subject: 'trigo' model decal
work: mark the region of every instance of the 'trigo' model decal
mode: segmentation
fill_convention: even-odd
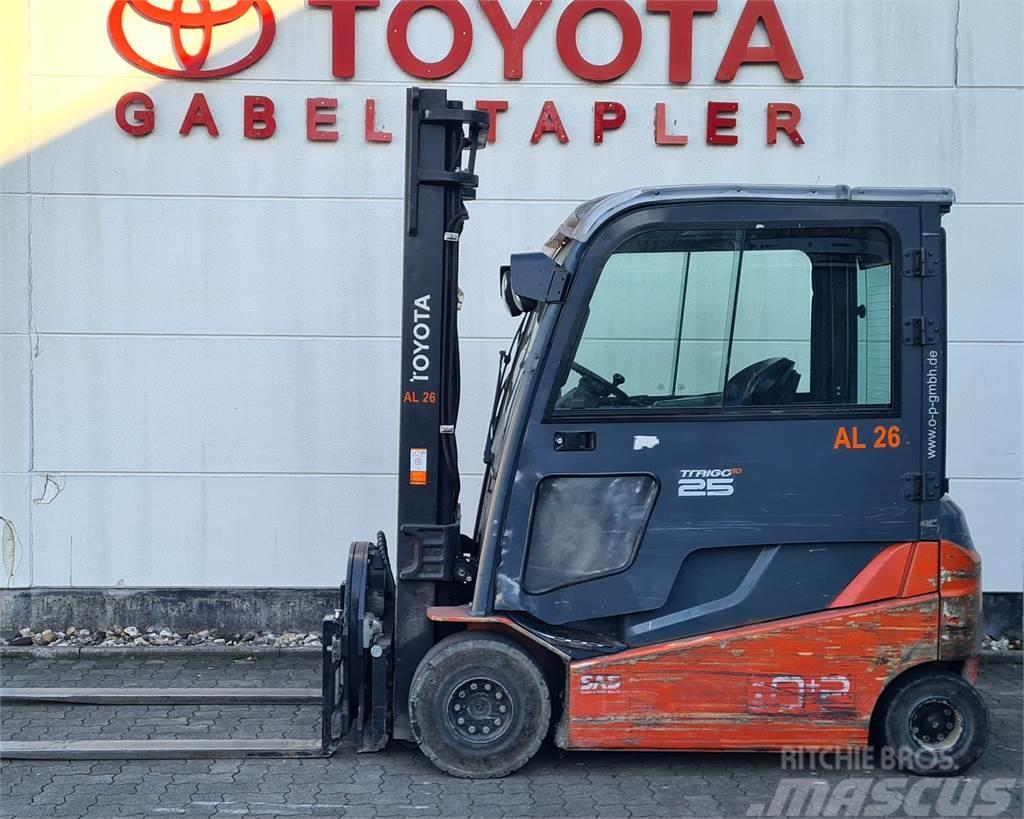
[[[734,494],[735,488],[734,483],[737,476],[741,475],[743,470],[738,467],[731,468],[699,469],[681,469],[678,484],[678,497],[728,497]]]

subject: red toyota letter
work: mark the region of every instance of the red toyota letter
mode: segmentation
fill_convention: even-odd
[[[719,132],[723,129],[731,129],[736,127],[736,117],[720,116],[724,113],[737,113],[740,106],[736,102],[708,102],[707,113],[707,121],[706,140],[708,145],[736,145],[738,141],[738,136],[734,134],[723,134]]]
[[[716,80],[728,82],[734,79],[740,66],[745,63],[774,63],[778,65],[785,79],[796,82],[804,78],[802,71],[774,0],[747,0],[717,73]],[[768,46],[753,46],[749,44],[759,21],[763,23],[769,42]]]
[[[516,27],[512,27],[498,0],[480,0],[480,5],[502,45],[504,53],[504,79],[517,80],[523,77],[523,52],[525,47],[550,5],[552,0],[532,0]]]
[[[599,82],[615,80],[625,74],[634,64],[640,52],[642,41],[642,29],[640,21],[636,13],[626,0],[572,0],[563,13],[558,23],[556,35],[557,49],[564,64],[571,72],[582,79]],[[604,11],[614,16],[622,32],[622,44],[618,54],[609,64],[597,65],[585,60],[579,50],[576,37],[578,27],[583,17],[593,11]]]
[[[155,126],[155,115],[153,99],[143,92],[131,92],[123,95],[117,102],[115,108],[115,119],[119,127],[132,136],[139,137],[151,134]],[[132,109],[131,115],[134,125],[128,121],[128,106],[141,106]]]
[[[799,146],[804,144],[804,140],[797,129],[801,116],[801,109],[795,103],[769,103],[767,107],[767,144],[776,145],[778,131],[784,131],[793,144]]]
[[[204,93],[199,92],[194,94],[185,114],[179,133],[184,136],[188,136],[193,126],[197,125],[205,127],[211,137],[219,137],[219,132]]]
[[[276,130],[276,120],[274,116],[275,106],[272,100],[265,96],[253,96],[245,95],[243,106],[244,115],[243,120],[243,135],[250,139],[266,139],[272,137]]]
[[[365,105],[365,117],[364,134],[367,142],[391,143],[393,136],[391,132],[378,130],[376,126],[376,101],[371,98],[366,100]]]
[[[456,0],[401,0],[395,8],[389,20],[387,40],[392,57],[401,69],[412,76],[425,79],[439,79],[450,75],[462,67],[469,55],[472,47],[473,35],[472,23],[468,13],[461,3]],[[414,14],[424,8],[433,8],[446,15],[453,28],[453,41],[448,54],[439,62],[429,63],[419,60],[412,52],[408,43],[408,26]]]
[[[490,120],[487,141],[490,145],[497,141],[497,122],[499,112],[507,111],[510,103],[506,100],[476,100],[475,107],[480,110],[488,112]]]
[[[647,0],[647,12],[652,13],[667,13],[669,17],[669,82],[684,84],[689,83],[692,77],[692,47],[694,18],[696,14],[714,14],[717,10],[717,0]]]
[[[674,145],[685,146],[688,142],[688,137],[684,135],[669,134],[667,131],[667,124],[666,103],[660,102],[655,105],[655,143],[658,145]]]
[[[612,101],[608,102],[597,101],[594,106],[594,144],[603,144],[605,130],[615,130],[621,127],[626,119],[626,109],[621,103]]]
[[[339,136],[337,130],[320,130],[318,126],[323,125],[336,125],[337,118],[334,112],[338,106],[338,100],[334,98],[306,98],[306,124],[307,140],[313,141],[336,142]]]
[[[569,142],[569,137],[564,127],[554,102],[548,99],[544,104],[531,138],[531,144],[537,144],[545,133],[555,133],[560,143],[565,144]]]
[[[356,12],[360,9],[374,9],[379,7],[379,0],[308,0],[308,6],[313,7],[329,8],[332,12],[332,75],[338,78],[348,79],[354,77],[356,64],[355,49]]]

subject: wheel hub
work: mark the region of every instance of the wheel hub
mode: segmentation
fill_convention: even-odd
[[[474,677],[461,683],[453,689],[446,706],[446,718],[450,727],[461,740],[477,744],[492,742],[504,735],[509,729],[513,712],[513,702],[506,688],[495,680],[484,677]]]
[[[911,733],[917,743],[923,748],[934,751],[947,750],[953,747],[961,737],[964,729],[964,720],[962,714],[952,703],[942,698],[932,698],[918,705],[911,714],[910,723]]]

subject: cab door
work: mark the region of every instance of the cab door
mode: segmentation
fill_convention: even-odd
[[[903,321],[921,313],[920,282],[902,275],[903,249],[921,246],[920,214],[916,206],[752,202],[651,207],[633,211],[605,226],[567,262],[574,275],[532,401],[503,522],[494,608],[525,612],[547,623],[593,630],[638,645],[824,609],[884,546],[920,537],[920,505],[910,488],[921,459],[922,347],[903,343]]]

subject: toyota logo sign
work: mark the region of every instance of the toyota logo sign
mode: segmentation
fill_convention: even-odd
[[[126,61],[151,74],[166,78],[210,79],[227,76],[243,70],[254,64],[266,54],[275,36],[276,24],[273,12],[268,0],[237,0],[226,8],[213,9],[210,0],[192,0],[199,10],[187,11],[183,9],[184,0],[172,0],[170,7],[162,7],[148,0],[114,0],[108,18],[108,32],[115,49]],[[257,42],[245,56],[225,66],[210,68],[203,68],[212,48],[214,28],[238,22],[251,11],[258,16],[260,28]],[[129,8],[142,19],[167,27],[169,39],[180,67],[160,66],[139,54],[128,41],[124,27],[126,13]],[[181,36],[185,30],[200,31],[201,37],[197,51],[188,51]]]

